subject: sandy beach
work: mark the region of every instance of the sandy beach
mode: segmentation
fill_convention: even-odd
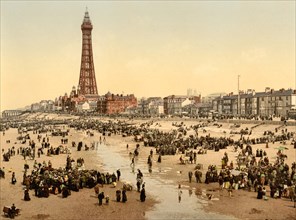
[[[70,197],[64,198],[60,195],[51,195],[47,198],[38,198],[34,196],[34,191],[30,190],[31,202],[23,201],[24,187],[21,182],[24,169],[24,160],[21,155],[12,156],[9,162],[4,162],[1,158],[1,167],[5,167],[6,175],[5,179],[0,179],[1,193],[0,200],[1,206],[11,206],[13,202],[21,211],[21,215],[15,218],[20,219],[154,219],[153,215],[148,215],[152,210],[158,210],[157,204],[166,203],[169,207],[171,202],[157,196],[157,190],[161,191],[163,187],[172,186],[176,188],[180,183],[183,194],[180,206],[184,205],[187,198],[196,197],[201,210],[210,215],[204,218],[218,219],[220,214],[222,219],[296,219],[294,204],[288,198],[274,199],[270,198],[266,201],[256,199],[257,193],[244,190],[234,190],[231,198],[226,190],[220,191],[218,183],[204,184],[205,174],[209,165],[215,165],[221,170],[221,159],[226,151],[230,160],[236,164],[236,157],[239,152],[235,152],[234,147],[229,147],[216,152],[209,149],[206,154],[197,155],[197,163],[202,164],[202,183],[188,182],[188,171],[194,171],[196,164],[181,165],[179,160],[180,154],[162,156],[162,162],[157,164],[157,155],[153,156],[152,174],[148,172],[148,166],[146,162],[151,149],[155,152],[155,148],[149,147],[144,147],[143,142],[139,142],[139,155],[136,161],[136,168],[146,168],[143,172],[147,187],[147,199],[144,203],[140,202],[139,193],[135,190],[136,178],[132,183],[135,189],[127,192],[128,201],[124,203],[115,201],[115,189],[121,189],[123,183],[119,183],[115,188],[107,184],[102,189],[105,194],[111,196],[109,205],[98,206],[98,200],[93,189],[83,189],[78,192],[72,192]],[[85,164],[85,169],[94,169],[111,173],[116,172],[116,168],[111,170],[106,161],[106,151],[112,156],[120,156],[126,165],[130,163],[130,154],[135,148],[137,143],[133,140],[132,136],[113,135],[106,137],[106,143],[99,146],[97,150],[79,151],[71,147],[71,141],[82,141],[87,144],[98,141],[101,134],[95,131],[92,137],[87,136],[85,131],[77,131],[71,128],[69,134],[67,147],[72,150],[70,156],[76,159],[80,157],[84,158]],[[212,124],[205,128],[206,132],[200,135],[210,135],[214,137],[231,137],[235,140],[239,138],[240,134],[230,134],[230,131],[238,131],[243,128],[255,126],[251,121],[243,124],[238,128],[234,128],[232,123],[218,123],[223,125],[219,128]],[[8,129],[5,134],[1,133],[1,151],[13,147],[27,146],[19,143],[16,138],[18,134],[16,129]],[[55,168],[64,167],[66,162],[67,154],[49,156],[43,155],[39,158],[34,158],[41,163],[50,160]],[[263,144],[252,145],[254,151],[261,149],[265,150],[272,164],[275,159],[278,147],[284,145],[276,141],[275,145],[270,142],[269,149]],[[273,131],[281,125],[266,124],[253,128],[252,137],[260,137],[267,130]],[[286,162],[290,167],[295,160],[296,151],[289,140],[285,145],[287,149],[283,152],[288,156]],[[173,120],[165,120],[157,119],[157,125],[154,121],[153,126],[159,130],[168,131],[176,128],[172,126]],[[62,116],[46,114],[33,115],[26,115],[27,119],[48,118],[55,119],[78,118],[71,116]],[[55,147],[61,145],[61,137],[57,136],[53,137],[48,133],[51,145]],[[149,192],[153,185],[154,178],[158,181],[163,181],[164,185],[157,189]],[[183,122],[187,127],[197,124],[198,120],[187,120]],[[17,181],[15,185],[11,185],[11,172],[15,172]],[[29,131],[30,137],[39,146],[37,135]],[[291,132],[296,132],[296,126],[280,127]],[[135,119],[128,122],[138,125],[144,121]],[[27,160],[31,172],[35,160]],[[203,219],[206,214],[201,217],[196,210],[196,219]],[[207,194],[213,195],[211,200],[207,199]],[[161,217],[158,219],[171,219],[171,215],[167,218]],[[218,213],[214,218],[210,213]],[[127,180],[123,173],[122,179]],[[270,191],[267,187],[267,196]],[[188,135],[193,133],[189,130]],[[135,175],[131,171],[130,175]],[[172,204],[171,209],[175,208]],[[2,212],[1,218],[4,217]]]

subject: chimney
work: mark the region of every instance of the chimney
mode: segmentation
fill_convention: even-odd
[[[270,87],[266,87],[265,89],[265,93],[271,92],[270,91]]]
[[[247,92],[247,94],[252,94],[253,90],[252,89],[248,89]]]

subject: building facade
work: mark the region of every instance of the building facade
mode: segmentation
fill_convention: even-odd
[[[164,109],[164,114],[171,115],[178,114],[182,114],[184,106],[192,104],[197,104],[201,102],[201,96],[186,96],[174,95],[170,95],[172,96],[168,96],[163,99]]]
[[[164,114],[164,110],[163,105],[164,102],[162,98],[160,97],[150,97],[146,99],[143,99],[139,100],[138,105],[138,111],[136,111],[140,114],[149,115],[155,115]]]
[[[124,96],[122,94],[120,95],[115,95],[108,92],[108,93],[102,96],[99,96],[97,103],[97,112],[101,114],[116,114],[125,112],[127,109],[128,108],[135,107],[136,109],[137,105],[137,100],[133,94]]]
[[[2,118],[6,118],[15,117],[20,115],[25,111],[19,110],[4,110],[2,113]]]
[[[214,110],[221,114],[240,115],[247,115],[270,116],[275,116],[279,117],[281,116],[286,117],[291,109],[296,109],[296,90],[288,89],[287,90],[283,89],[277,90],[271,89],[267,87],[264,92],[256,92],[253,90],[249,90],[245,93],[241,92],[239,96],[238,95],[228,94],[229,95],[219,97],[213,100],[212,105]],[[240,98],[240,102],[238,102],[238,97]],[[240,104],[238,107],[238,103]]]
[[[35,103],[31,104],[31,111],[34,112],[50,112],[54,110],[54,101],[50,100],[43,100],[38,103]]]

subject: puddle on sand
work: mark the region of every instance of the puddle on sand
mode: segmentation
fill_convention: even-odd
[[[120,168],[122,175],[122,179],[136,185],[136,177],[137,169],[141,170],[144,176],[145,187],[147,196],[151,195],[159,201],[154,207],[154,209],[145,213],[145,217],[148,219],[197,219],[235,219],[233,217],[212,213],[207,213],[202,210],[202,206],[206,201],[199,199],[188,192],[188,188],[182,188],[182,192],[181,201],[178,200],[178,191],[177,186],[173,184],[173,181],[161,179],[158,175],[159,173],[157,169],[151,173],[148,172],[147,164],[145,162],[137,161],[135,168],[135,173],[132,172],[129,159],[122,156],[111,147],[113,146],[100,145],[97,155],[103,162],[107,171],[113,172]]]

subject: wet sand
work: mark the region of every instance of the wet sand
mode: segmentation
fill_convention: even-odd
[[[1,192],[1,206],[14,204],[22,209],[19,219],[141,219],[155,219],[155,215],[150,215],[151,211],[157,209],[157,204],[166,203],[169,208],[172,201],[164,201],[147,192],[147,200],[144,204],[139,201],[139,193],[135,191],[127,192],[128,200],[126,204],[115,202],[115,189],[107,185],[103,188],[105,194],[110,196],[110,205],[98,206],[98,202],[93,189],[84,189],[74,193],[64,200],[60,195],[52,195],[48,198],[38,198],[34,196],[34,192],[30,190],[31,201],[27,202],[23,201],[23,188],[21,184],[22,179],[24,162],[23,157],[16,155],[8,162],[1,161],[1,167],[5,167],[6,173],[6,178],[0,180]],[[180,155],[163,156],[161,165],[155,161],[158,157],[154,156],[151,178],[156,177],[163,180],[163,188],[166,184],[175,185],[181,184],[183,193],[181,204],[186,202],[184,200],[195,196],[196,189],[202,194],[198,196],[199,205],[208,213],[220,213],[222,218],[226,219],[234,217],[240,219],[295,219],[295,210],[292,202],[287,199],[270,199],[266,201],[256,199],[256,193],[242,190],[233,190],[233,197],[229,197],[227,191],[218,191],[218,183],[207,184],[188,183],[188,170],[194,170],[195,164],[180,165],[179,160]],[[130,160],[129,153],[135,149],[136,144],[131,137],[122,138],[121,135],[113,135],[107,138],[106,144],[116,153],[128,161]],[[72,151],[71,158],[84,157],[86,169],[95,169],[112,172],[117,170],[108,170],[100,152],[100,145],[98,151],[84,151],[78,152],[68,144]],[[230,160],[234,161],[237,154],[231,146],[227,149],[218,152],[210,151],[206,154],[197,156],[197,163],[203,164],[203,182],[208,165],[213,164],[220,166],[223,154],[227,150]],[[1,134],[1,148],[6,149],[13,146],[17,148],[22,145],[16,139],[16,129],[9,129],[5,135]],[[93,137],[87,137],[84,132],[71,130],[68,143],[80,140],[86,143],[98,141],[100,134],[96,133]],[[229,136],[231,123],[218,123],[224,125],[218,129],[213,125],[205,129],[213,136]],[[65,165],[66,155],[48,157],[44,155],[35,159],[39,162],[51,160],[53,167],[61,167]],[[141,164],[141,168],[147,168],[143,176],[148,175],[148,167],[145,163],[151,148],[145,147],[141,144],[139,157],[137,163]],[[260,145],[253,145],[253,151],[257,149],[265,149],[271,161],[277,152],[276,147],[283,146],[279,142],[266,149],[264,144]],[[295,151],[289,141],[286,146],[289,149],[284,151],[288,156],[287,162],[290,167],[295,160]],[[253,137],[261,136],[264,130],[272,130],[279,125],[262,125],[253,130]],[[172,130],[172,121],[156,121],[162,126],[154,126],[162,130]],[[61,137],[50,137],[50,141],[54,147],[59,146]],[[16,185],[10,184],[11,174],[9,170],[16,172],[17,181]],[[201,215],[197,211],[195,219],[214,218],[220,218],[219,216]],[[205,195],[210,192],[215,199],[209,201]],[[237,129],[238,131],[243,127],[250,127],[254,125],[250,122]],[[59,118],[64,117],[52,114],[44,117]],[[197,124],[197,121],[186,121],[185,125]],[[38,147],[37,135],[29,134],[35,141]],[[287,126],[289,131],[296,131],[295,126]],[[144,120],[133,120],[130,122],[138,124]],[[28,160],[28,165],[32,168],[33,160]],[[190,194],[190,188],[193,193],[189,197],[184,194]],[[6,140],[11,140],[11,144],[6,144]],[[169,219],[162,216],[158,219]],[[232,135],[234,139],[240,135]],[[38,116],[44,118],[43,113]],[[129,150],[125,148],[129,143]],[[176,208],[171,205],[171,209]]]
[[[1,209],[5,206],[11,206],[13,202],[17,207],[21,209],[21,215],[16,217],[16,219],[67,219],[145,219],[145,211],[150,210],[156,201],[147,195],[147,200],[144,202],[140,202],[140,194],[135,191],[127,191],[127,197],[128,201],[125,203],[115,201],[115,191],[122,188],[122,183],[119,183],[115,188],[110,185],[106,185],[102,188],[100,188],[100,192],[104,192],[105,196],[109,195],[110,199],[109,204],[105,204],[105,200],[102,206],[98,206],[98,199],[95,193],[94,189],[83,188],[78,192],[72,192],[68,198],[62,198],[61,194],[56,195],[50,194],[49,198],[39,198],[34,196],[34,190],[30,190],[31,201],[23,201],[24,191],[24,187],[22,183],[24,168],[24,160],[21,155],[12,156],[10,162],[5,162],[1,160],[1,167],[5,167],[6,173],[5,179],[0,179],[0,188],[1,194],[0,199]],[[116,172],[116,170],[106,170],[99,158],[96,156],[97,152],[93,151],[82,151],[78,152],[76,148],[72,148],[72,152],[70,156],[75,159],[82,157],[85,161],[85,169],[94,169],[111,173]],[[17,133],[17,129],[9,129],[4,136],[1,133],[1,149],[3,145],[5,152],[8,147],[12,147],[27,146],[16,141]],[[40,158],[35,158],[38,163],[51,161],[53,168],[65,167],[67,154],[49,156],[51,157],[42,154]],[[71,130],[69,138],[69,142],[88,139],[84,134]],[[51,145],[55,147],[59,146],[61,137],[53,137],[49,136]],[[14,185],[10,184],[12,172],[16,173],[17,183]],[[32,132],[28,132],[31,138],[36,141],[38,148],[40,145],[37,140],[37,135],[33,135]],[[30,169],[28,171],[30,174],[35,160],[27,160]],[[0,216],[0,219],[4,218],[3,211]],[[10,140],[11,144],[6,144],[6,140]],[[68,143],[69,148],[72,147]]]

